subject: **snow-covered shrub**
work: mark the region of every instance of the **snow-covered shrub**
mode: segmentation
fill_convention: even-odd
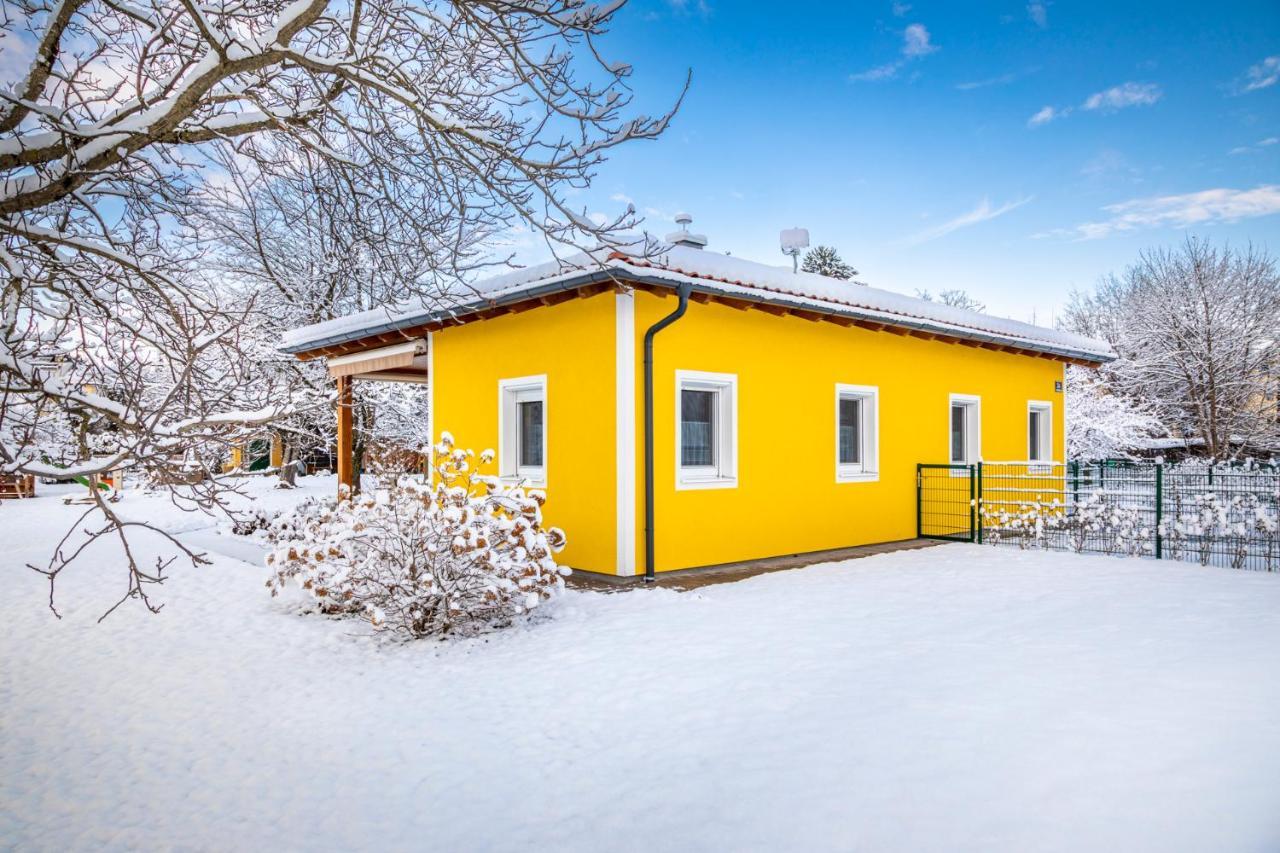
[[[1201,565],[1209,565],[1216,544],[1228,555],[1231,568],[1245,568],[1250,556],[1259,556],[1264,569],[1270,571],[1280,567],[1277,563],[1280,552],[1280,513],[1276,508],[1276,501],[1251,493],[1236,494],[1228,497],[1212,491],[1192,495],[1188,501],[1175,493],[1172,509],[1160,526],[1166,555],[1173,559],[1181,559],[1184,553],[1191,553]]]
[[[1142,555],[1150,551],[1153,533],[1139,509],[1115,505],[1107,500],[1105,492],[1099,490],[1089,495],[1069,512],[1058,500],[1020,503],[1016,510],[983,507],[984,541],[994,544],[1010,541],[1016,542],[1022,548],[1053,548],[1055,535],[1060,543],[1064,537],[1068,547],[1077,552],[1100,550],[1106,554]]]
[[[1064,524],[1068,541],[1073,550],[1079,552],[1095,549],[1107,554],[1122,554],[1130,556],[1140,556],[1149,551],[1154,533],[1139,509],[1115,504],[1109,500],[1105,490],[1095,490],[1082,501],[1078,502]]]
[[[1000,506],[988,507],[984,504],[982,511],[984,541],[999,545],[1004,540],[1014,541],[1024,550],[1034,547],[1049,548],[1049,535],[1061,528],[1064,521],[1063,507],[1059,501],[1042,502],[1038,501],[1020,503],[1015,510]]]
[[[270,534],[275,548],[266,560],[273,573],[267,584],[274,596],[290,582],[297,583],[319,603],[322,612],[365,615],[375,627],[417,638],[454,632],[469,633],[507,624],[562,590],[567,569],[558,566],[552,556],[563,548],[566,538],[560,529],[543,527],[541,508],[545,498],[542,492],[504,484],[472,468],[473,452],[456,448],[447,432],[438,446],[435,486],[405,477],[392,487],[353,497],[309,501],[277,519]],[[484,451],[479,461],[491,464],[493,451]]]
[[[249,537],[261,532],[268,531],[272,526],[273,515],[260,507],[255,507],[237,515],[232,525],[232,534]]]

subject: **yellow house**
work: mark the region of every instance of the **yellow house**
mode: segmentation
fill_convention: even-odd
[[[449,430],[463,447],[496,449],[499,476],[527,480],[547,492],[546,516],[569,535],[562,561],[577,570],[631,576],[915,537],[917,462],[971,464],[983,460],[1063,461],[1065,364],[1096,365],[1113,357],[1105,344],[1063,332],[979,314],[854,283],[728,257],[705,249],[705,240],[681,231],[655,250],[603,251],[498,276],[445,306],[391,306],[293,331],[283,348],[301,358],[325,357],[345,400],[353,380],[428,381],[432,436]],[[349,483],[352,471],[343,451],[343,416],[339,414],[339,474]]]
[[[230,448],[229,459],[223,466],[223,473],[243,469],[251,471],[264,470],[268,468],[277,469],[283,464],[283,437],[277,433],[263,434],[236,444]]]

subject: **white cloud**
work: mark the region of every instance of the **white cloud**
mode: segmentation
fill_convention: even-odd
[[[1043,29],[1047,27],[1047,3],[1036,1],[1027,4],[1027,12],[1028,16],[1039,28]]]
[[[1136,179],[1139,175],[1139,170],[1130,164],[1121,152],[1113,149],[1102,149],[1081,167],[1080,174],[1092,180],[1112,182],[1123,179]]]
[[[1096,110],[1113,111],[1134,106],[1145,106],[1155,104],[1164,94],[1156,84],[1127,82],[1089,96],[1080,107],[1085,110]]]
[[[1037,127],[1048,123],[1056,119],[1062,118],[1070,113],[1070,108],[1058,109],[1050,105],[1046,105],[1029,118],[1027,123],[1029,127]]]
[[[883,65],[875,67],[862,72],[851,74],[849,80],[856,82],[873,82],[892,78],[896,76],[903,64],[900,60]]]
[[[708,16],[711,10],[709,4],[704,0],[696,0],[696,2],[690,2],[690,0],[667,0],[667,4],[672,11],[678,14],[688,14],[692,12],[704,17]]]
[[[1082,224],[1070,229],[1061,229],[1035,236],[1063,236],[1083,240],[1103,238],[1115,233],[1151,228],[1181,228],[1218,223],[1227,223],[1280,213],[1280,185],[1273,184],[1247,189],[1217,188],[1187,194],[1141,198],[1107,206],[1102,209],[1110,215],[1107,219]]]
[[[1129,107],[1151,105],[1160,100],[1163,94],[1159,86],[1152,83],[1127,82],[1090,95],[1078,109],[1090,111],[1112,112]],[[1064,118],[1074,112],[1071,107],[1058,108],[1048,104],[1031,116],[1027,123],[1028,127],[1038,127],[1058,119]]]
[[[902,17],[911,11],[912,8],[911,4],[899,2],[892,2],[892,12],[895,17]]]
[[[903,32],[903,44],[901,50],[901,58],[892,62],[850,75],[849,79],[855,82],[878,81],[894,78],[908,62],[936,52],[939,48],[931,42],[931,36],[923,24],[915,23],[907,26]]]
[[[610,195],[610,200],[630,205],[634,205],[634,199],[622,192],[617,192]]]
[[[1252,66],[1247,70],[1244,80],[1237,85],[1242,93],[1268,88],[1280,81],[1280,55],[1273,55],[1265,58],[1260,62]]]
[[[1004,85],[1013,82],[1021,76],[1021,72],[1010,72],[1005,74],[994,77],[971,81],[967,81],[956,84],[954,88],[961,91],[968,91],[993,86]]]
[[[1260,150],[1280,143],[1280,137],[1269,137],[1258,141],[1252,145],[1239,146],[1230,150],[1229,154],[1234,155],[1238,155],[1256,152]]]
[[[907,26],[904,32],[904,44],[902,50],[903,56],[910,58],[925,56],[938,50],[937,46],[931,43],[929,32],[923,24],[916,23]]]
[[[1026,204],[1033,199],[1029,197],[1004,204],[998,207],[993,207],[988,198],[983,198],[974,209],[943,223],[907,238],[899,243],[904,246],[913,246],[939,238],[958,230],[996,218]]]

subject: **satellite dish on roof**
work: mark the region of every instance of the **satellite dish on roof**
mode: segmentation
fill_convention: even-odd
[[[793,273],[798,271],[798,258],[802,251],[810,246],[809,234],[808,230],[803,228],[783,229],[780,233],[780,241],[781,251],[792,258],[793,264]]]

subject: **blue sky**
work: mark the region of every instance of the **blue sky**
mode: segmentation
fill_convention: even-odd
[[[715,250],[770,263],[787,262],[776,247],[779,228],[809,227],[814,242],[835,245],[872,285],[906,292],[961,287],[987,302],[993,312],[1049,323],[1073,287],[1091,287],[1101,274],[1122,269],[1144,247],[1175,244],[1186,233],[1261,245],[1280,255],[1280,3],[983,3],[768,3],[631,0],[603,44],[610,58],[632,62],[637,106],[652,111],[671,101],[691,68],[693,85],[667,137],[616,152],[584,200],[592,210],[615,211],[629,199],[648,216],[648,229],[665,234],[675,211],[688,210]]]

